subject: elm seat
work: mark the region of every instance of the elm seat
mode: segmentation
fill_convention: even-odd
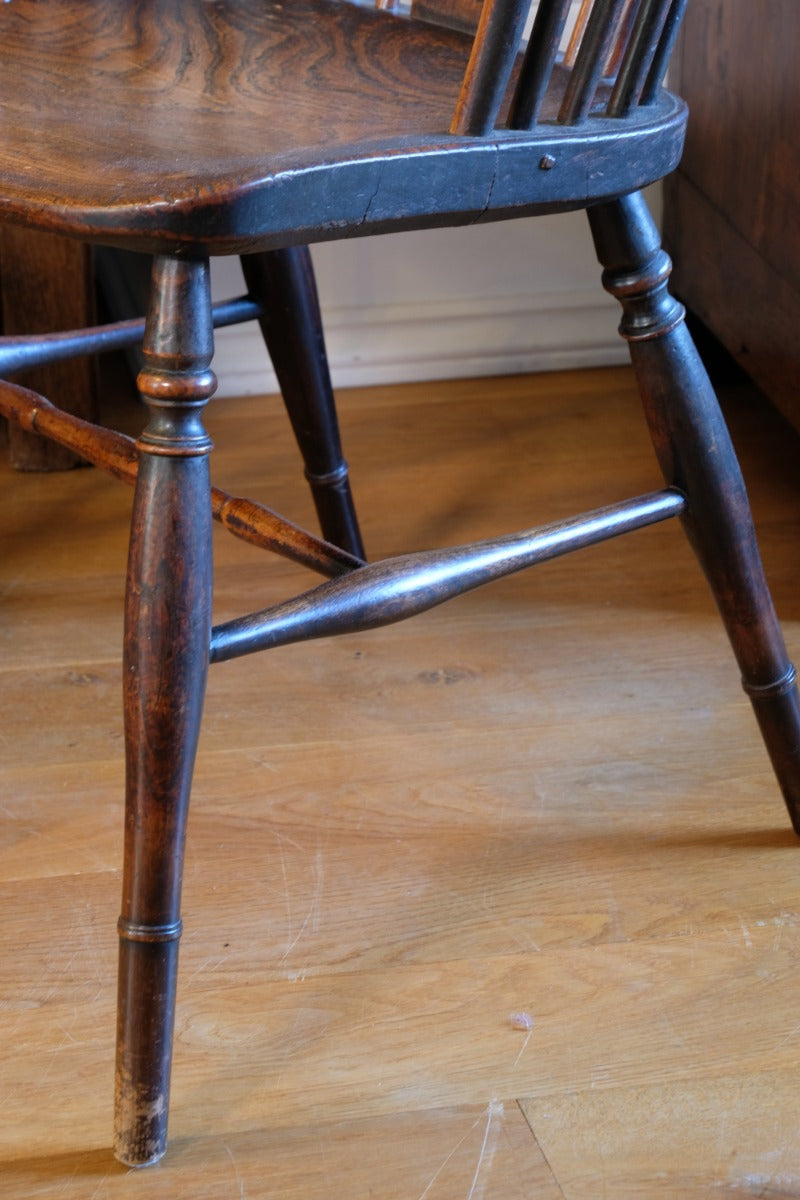
[[[65,445],[135,486],[126,595],[123,661],[126,756],[125,854],[120,932],[115,1153],[138,1166],[156,1161],[165,1151],[186,817],[207,672],[212,663],[291,642],[370,629],[415,615],[459,593],[569,551],[678,515],[708,579],[795,829],[800,831],[800,701],[760,561],[743,481],[712,388],[667,285],[671,267],[639,189],[672,169],[680,154],[686,109],[660,85],[687,0],[583,0],[567,40],[571,0],[537,0],[527,44],[522,45],[528,0],[484,0],[475,34],[331,0],[50,0],[13,0],[0,8],[0,219],[155,255],[147,318],[54,335],[0,338],[0,414]],[[607,291],[616,296],[664,484],[654,491],[574,518],[477,543],[366,564],[340,441],[307,242],[419,227],[437,227],[585,207]],[[216,386],[211,368],[214,325],[257,318],[273,361],[318,508],[324,540],[260,505],[212,487],[202,410]],[[141,395],[151,415],[136,443],[70,415],[12,380],[24,368],[133,343],[142,339]],[[240,537],[309,566],[328,580],[275,606],[211,627],[211,517]],[[247,295],[211,305],[208,256],[241,253]],[[471,6],[471,0],[421,0],[427,11]]]
[[[554,125],[570,73],[558,65],[550,78],[537,130],[501,130],[481,143],[447,134],[474,39],[466,34],[333,0],[222,0],[213,4],[142,0],[103,7],[92,0],[70,0],[58,22],[41,2],[16,0],[0,7],[0,107],[8,113],[0,156],[0,213],[14,220],[117,244],[152,250],[195,247],[235,253],[392,227],[426,226],[439,217],[462,221],[581,206],[588,196],[615,195],[621,185],[640,187],[670,171],[678,161],[685,122],[684,106],[666,93],[633,116],[638,170],[621,155],[619,141],[630,136],[618,119],[594,118],[591,131]],[[556,160],[552,170],[526,170],[548,153]]]

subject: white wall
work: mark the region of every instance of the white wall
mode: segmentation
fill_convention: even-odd
[[[549,370],[627,362],[627,352],[617,332],[617,304],[603,292],[584,213],[497,223],[480,227],[419,232],[320,245],[313,249],[334,383],[340,387],[452,377]],[[278,390],[255,325],[219,331],[215,367],[220,379],[221,395]],[[237,260],[216,260],[215,293],[217,299],[244,291]],[[579,5],[574,0],[564,37],[565,44]],[[661,193],[652,188],[650,200],[657,211]]]
[[[334,382],[338,386],[560,369],[625,361],[626,351],[616,332],[618,317],[615,303],[603,291],[584,213],[505,222],[479,227],[405,233],[319,245],[313,249]],[[215,365],[222,395],[277,390],[255,324],[218,331]],[[237,259],[215,262],[214,292],[217,299],[243,291]]]

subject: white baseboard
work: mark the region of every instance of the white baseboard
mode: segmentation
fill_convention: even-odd
[[[618,320],[616,305],[600,291],[570,291],[507,297],[469,297],[436,302],[332,308],[324,313],[329,358],[335,387],[351,387],[472,376],[534,372],[616,364],[627,361],[627,350],[616,332]],[[217,332],[214,368],[220,381],[219,394],[227,396],[275,392],[278,388],[255,323],[221,330]]]

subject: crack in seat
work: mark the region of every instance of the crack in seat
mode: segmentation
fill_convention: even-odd
[[[71,0],[57,23],[38,0],[16,0],[0,7],[0,112],[9,112],[0,149],[0,216],[129,248],[241,252],[395,228],[409,228],[579,207],[590,198],[648,184],[675,167],[682,145],[686,109],[667,93],[625,123],[601,115],[608,88],[598,90],[591,130],[555,124],[570,73],[555,65],[535,131],[498,129],[491,138],[457,137],[448,132],[473,43],[471,35],[333,0],[218,0],[212,4],[146,0],[110,5]],[[640,168],[632,172],[626,143]],[[547,157],[549,170],[535,166]]]

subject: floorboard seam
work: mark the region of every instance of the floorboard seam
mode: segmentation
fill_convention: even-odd
[[[556,1175],[550,1162],[540,1142],[524,1108],[522,1100],[518,1098],[515,1101],[539,1152],[548,1169],[561,1197],[566,1200],[566,1197],[560,1182]]]

